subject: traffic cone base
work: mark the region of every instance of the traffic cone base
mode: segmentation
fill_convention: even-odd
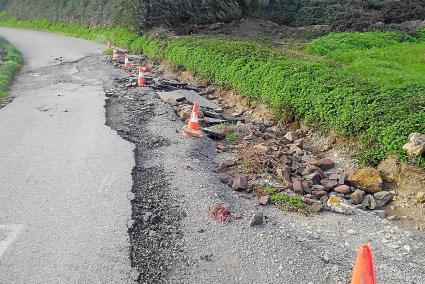
[[[376,284],[376,278],[375,274],[372,254],[372,250],[370,245],[364,245],[360,247],[357,255],[356,262],[353,273],[352,280],[351,284]]]
[[[202,131],[198,131],[188,128],[189,127],[184,127],[183,131],[182,132],[184,136],[191,138],[202,138],[205,136],[200,132]]]

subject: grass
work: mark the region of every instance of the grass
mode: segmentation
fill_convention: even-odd
[[[227,133],[226,140],[229,142],[236,142],[238,140],[239,136],[237,133],[233,132],[232,132],[228,134]]]
[[[394,32],[342,33],[333,33],[315,40],[302,50],[291,52],[258,43],[201,36],[190,36],[171,39],[156,39],[146,35],[140,36],[136,32],[120,28],[86,27],[82,25],[57,23],[42,19],[20,21],[1,12],[0,17],[0,25],[45,30],[102,42],[109,40],[122,47],[137,52],[142,52],[154,58],[168,61],[174,65],[183,67],[197,75],[216,83],[231,87],[248,97],[269,104],[278,114],[306,122],[323,131],[336,130],[340,135],[351,138],[357,142],[360,162],[375,165],[388,156],[394,155],[404,160],[409,160],[402,148],[409,134],[413,132],[425,133],[425,31],[420,31],[416,37]],[[412,162],[425,168],[425,158],[421,157]]]
[[[304,214],[308,214],[311,213],[311,210],[307,204],[303,201],[301,197],[295,196],[290,196],[284,193],[275,193],[271,195],[271,202],[277,206],[279,208],[284,209],[282,210],[296,211]]]
[[[0,49],[3,53],[0,64],[0,98],[5,97],[10,84],[13,80],[14,76],[19,70],[21,66],[22,62],[22,57],[20,53],[7,41],[3,38],[0,38]]]

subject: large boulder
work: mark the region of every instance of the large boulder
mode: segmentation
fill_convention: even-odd
[[[368,193],[375,194],[373,193],[379,192],[383,190],[383,181],[379,171],[373,168],[365,168],[356,171],[350,174],[347,179],[348,183],[352,186],[363,190]]]

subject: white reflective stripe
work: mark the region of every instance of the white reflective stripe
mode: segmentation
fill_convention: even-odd
[[[195,123],[198,123],[198,115],[197,114],[193,112],[192,115],[192,120],[191,121]]]
[[[144,73],[140,71],[139,72],[139,78],[143,78],[144,77]]]

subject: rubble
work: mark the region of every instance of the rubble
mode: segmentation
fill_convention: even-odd
[[[220,222],[229,222],[231,218],[231,214],[230,205],[228,204],[215,204],[209,207],[209,214],[216,220]]]
[[[344,214],[349,211],[348,201],[353,205],[371,209],[382,207],[392,199],[392,194],[383,191],[383,181],[379,172],[371,168],[362,169],[352,172],[347,176],[346,169],[335,169],[335,162],[327,157],[315,155],[304,148],[304,139],[302,131],[285,131],[271,123],[262,123],[247,121],[243,117],[250,109],[237,109],[225,104],[222,108],[219,104],[222,100],[213,94],[213,90],[181,82],[171,78],[146,78],[149,85],[158,91],[158,95],[172,107],[182,121],[186,121],[191,117],[192,105],[195,101],[200,104],[199,117],[199,122],[203,131],[208,138],[222,142],[217,143],[216,147],[219,152],[235,155],[238,162],[225,160],[215,163],[213,171],[220,174],[219,178],[221,182],[231,187],[236,191],[248,194],[253,191],[249,184],[267,182],[273,185],[273,190],[294,195],[304,196],[308,200],[315,200],[316,211],[320,211],[323,205],[327,206],[329,210]],[[264,206],[270,203],[271,195],[265,193],[259,195],[259,204]],[[122,78],[120,84],[127,84],[131,87],[138,82],[136,77]],[[420,137],[416,135],[411,135],[411,143],[418,142]],[[114,96],[113,92],[108,91],[107,96]]]
[[[248,183],[248,176],[244,175],[242,176],[238,176],[233,179],[232,188],[237,191],[243,191],[247,190],[249,186]]]
[[[376,203],[376,207],[381,207],[387,204],[393,198],[393,194],[389,192],[385,191],[381,191],[374,194],[374,196]]]
[[[264,221],[264,217],[262,212],[258,212],[254,213],[249,222],[250,227],[254,227],[257,226],[262,225]]]
[[[351,194],[350,199],[350,203],[354,205],[357,205],[362,203],[364,199],[364,191],[357,189]]]

